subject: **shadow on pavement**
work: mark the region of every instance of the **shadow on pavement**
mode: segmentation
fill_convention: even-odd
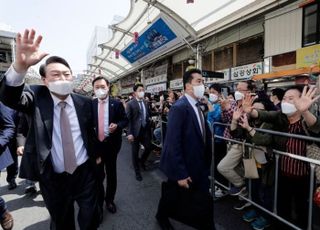
[[[50,220],[49,219],[36,223],[24,228],[24,230],[40,230],[49,229],[50,225]]]
[[[45,207],[45,204],[43,200],[38,200],[37,195],[36,193],[35,195],[31,196],[23,196],[16,199],[11,200],[7,201],[6,202],[7,205],[9,210],[12,211],[18,210],[23,207],[24,208],[31,207],[36,207],[34,206],[41,207]],[[36,198],[37,200],[35,200]],[[23,206],[22,205],[23,203]]]

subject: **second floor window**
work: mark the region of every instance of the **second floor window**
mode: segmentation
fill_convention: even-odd
[[[315,3],[305,6],[303,10],[303,37],[302,42],[303,42],[302,46],[307,46],[320,43],[320,2],[316,1]]]

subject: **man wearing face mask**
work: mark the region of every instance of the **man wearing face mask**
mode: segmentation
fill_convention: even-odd
[[[53,56],[47,59],[41,71],[43,85],[33,85],[24,89],[24,78],[28,68],[40,62],[47,54],[38,50],[43,37],[39,36],[35,39],[35,30],[26,30],[23,34],[18,33],[16,40],[16,60],[1,80],[0,97],[2,102],[11,107],[26,114],[30,123],[30,128],[26,141],[20,171],[20,177],[39,182],[42,195],[51,217],[50,229],[59,230],[69,229],[75,230],[74,211],[74,202],[76,201],[79,207],[78,220],[80,229],[86,230],[97,229],[97,203],[96,176],[95,171],[97,155],[93,148],[96,141],[93,127],[92,104],[91,99],[72,93],[73,78],[69,64],[61,57]]]
[[[319,96],[315,97],[317,89],[313,87],[308,90],[307,87],[302,88],[301,86],[293,86],[285,91],[281,104],[281,111],[273,112],[260,111],[252,108],[252,103],[253,99],[247,96],[243,103],[243,108],[245,112],[250,113],[251,118],[257,118],[261,122],[268,122],[273,124],[275,130],[291,134],[306,135],[305,129],[312,134],[319,134],[320,130],[320,119],[312,114],[309,110],[313,103],[319,99]],[[286,156],[280,156],[278,192],[278,211],[280,216],[306,230],[307,225],[309,176],[309,164],[302,161],[296,160]],[[305,157],[306,151],[307,141],[299,139],[276,136],[273,141],[276,149]],[[296,215],[292,215],[293,209]]]
[[[151,113],[148,105],[144,99],[145,92],[143,84],[136,84],[133,89],[135,96],[131,101],[127,103],[126,111],[129,123],[128,128],[128,135],[127,137],[132,146],[132,157],[133,165],[135,172],[136,176],[136,180],[142,181],[142,178],[140,170],[141,167],[144,171],[146,168],[145,164],[147,159],[150,154],[151,148],[151,128],[150,119]],[[145,147],[144,152],[140,159],[139,157],[140,143]]]
[[[169,183],[177,184],[183,188],[188,189],[191,184],[194,189],[203,191],[205,193],[209,193],[209,181],[208,177],[210,173],[211,155],[211,133],[208,124],[204,115],[200,108],[200,100],[204,95],[205,89],[202,74],[199,69],[193,69],[186,72],[183,77],[183,83],[185,92],[185,96],[180,99],[171,107],[168,120],[167,131],[161,156],[160,167],[167,177]],[[160,201],[157,216],[157,220],[163,229],[173,229],[166,215],[166,211]],[[210,221],[198,229],[214,229]]]
[[[96,134],[100,142],[99,149],[103,150],[102,159],[102,164],[99,165],[101,171],[100,184],[100,198],[99,203],[102,211],[104,200],[106,203],[107,210],[112,213],[116,213],[116,206],[114,201],[117,185],[117,170],[116,166],[117,156],[120,150],[122,142],[122,130],[127,126],[128,120],[123,106],[121,101],[110,98],[109,93],[110,84],[108,80],[103,77],[97,77],[93,80],[92,84],[96,98],[93,101],[93,114],[95,118],[95,126]],[[105,193],[104,189],[103,181],[106,174],[107,178],[106,191]]]

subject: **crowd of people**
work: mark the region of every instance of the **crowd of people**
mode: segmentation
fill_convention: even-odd
[[[17,188],[16,178],[18,174],[18,156],[22,156],[19,176],[26,179],[26,193],[36,193],[35,183],[39,182],[41,193],[51,218],[50,229],[75,229],[74,202],[79,206],[78,221],[81,230],[97,229],[103,218],[104,205],[110,213],[117,213],[117,207],[114,201],[117,188],[117,156],[120,150],[124,134],[131,145],[132,163],[136,180],[140,182],[147,167],[147,161],[154,146],[162,149],[160,156],[160,168],[168,179],[163,185],[156,218],[162,229],[174,229],[168,218],[175,218],[198,229],[214,229],[213,210],[213,202],[202,207],[201,212],[195,213],[190,210],[191,219],[173,212],[172,205],[181,205],[175,201],[184,198],[176,195],[189,191],[200,192],[198,205],[208,196],[210,201],[210,170],[212,159],[212,134],[221,138],[214,138],[214,170],[215,180],[219,182],[212,192],[215,198],[221,198],[227,195],[235,196],[248,194],[248,182],[243,169],[243,159],[253,156],[259,177],[252,180],[252,200],[266,209],[272,211],[274,202],[275,176],[275,149],[301,156],[306,156],[308,141],[291,137],[277,136],[255,130],[259,128],[286,133],[318,137],[320,132],[320,121],[318,115],[312,107],[319,98],[316,87],[298,85],[284,89],[276,88],[269,92],[256,89],[253,81],[242,81],[237,84],[235,92],[224,96],[221,84],[215,83],[205,90],[201,70],[191,69],[185,72],[183,78],[183,93],[179,91],[170,91],[157,96],[146,94],[143,84],[134,84],[133,94],[126,98],[112,98],[109,92],[110,82],[102,77],[96,77],[92,82],[94,97],[90,98],[73,93],[71,68],[65,59],[55,56],[49,57],[39,69],[43,85],[24,85],[24,78],[28,68],[40,62],[47,54],[40,51],[42,36],[35,37],[35,30],[26,30],[22,35],[18,33],[16,40],[16,59],[1,80],[0,89],[1,153],[10,155],[8,162],[0,162],[3,168],[7,167],[8,190]],[[309,191],[310,165],[304,162],[287,156],[280,156],[279,167],[278,200],[277,207],[278,215],[301,228],[306,230],[308,217]],[[257,209],[249,209],[242,217],[244,221],[251,222],[252,229],[261,230],[272,224],[272,218]],[[4,200],[0,198],[0,222],[3,229],[13,229],[13,218],[6,206]],[[244,200],[233,208],[241,210],[252,205]],[[250,148],[231,140],[249,143],[260,148]],[[104,184],[105,177],[107,182],[105,189]],[[144,151],[140,157],[141,147]],[[231,185],[230,190],[225,189]]]

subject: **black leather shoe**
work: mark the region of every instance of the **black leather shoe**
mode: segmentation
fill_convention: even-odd
[[[143,163],[141,163],[140,166],[143,171],[146,171],[147,169],[145,164]]]
[[[167,217],[164,217],[157,214],[156,217],[157,221],[159,225],[162,230],[174,230],[174,228]]]
[[[142,181],[143,179],[140,173],[136,173],[136,180],[138,181]]]
[[[112,201],[111,203],[107,203],[106,207],[109,212],[113,214],[117,212],[116,206]]]
[[[8,190],[12,190],[16,188],[17,188],[17,184],[16,184],[15,180],[11,180],[13,181],[10,181],[8,186]]]

